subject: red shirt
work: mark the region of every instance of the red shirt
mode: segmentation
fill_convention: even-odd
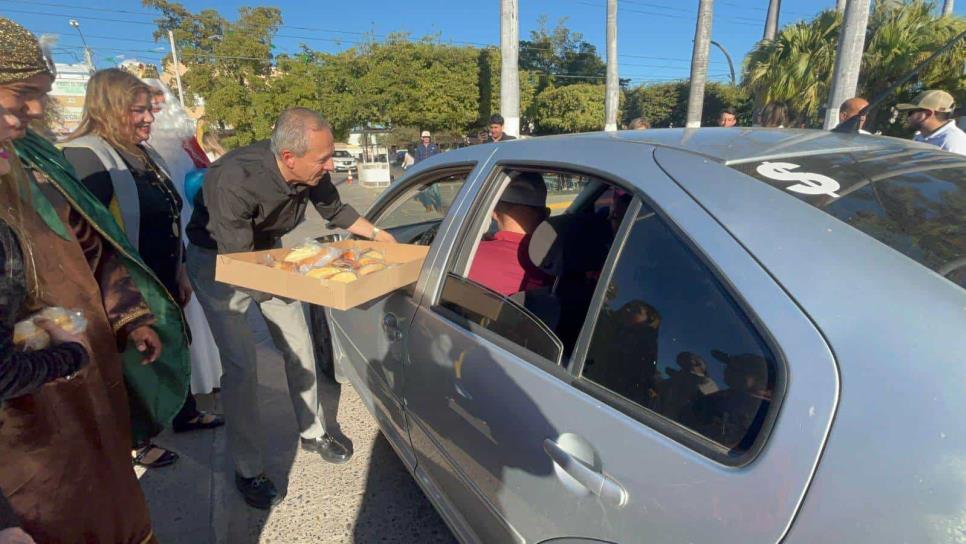
[[[528,248],[530,239],[529,235],[504,231],[499,231],[492,238],[481,241],[469,273],[469,279],[481,284],[505,296],[541,287],[550,283],[551,277],[537,268],[529,259]]]

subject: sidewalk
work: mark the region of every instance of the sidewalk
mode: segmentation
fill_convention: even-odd
[[[249,315],[257,344],[259,363],[259,398],[268,474],[287,497],[269,513],[247,507],[234,487],[233,471],[227,458],[224,429],[183,434],[163,433],[155,441],[178,452],[182,456],[174,466],[138,473],[149,503],[156,534],[161,543],[212,544],[285,543],[452,543],[454,538],[383,437],[352,387],[327,383],[321,391],[329,433],[341,432],[352,441],[355,456],[345,465],[330,465],[315,455],[300,450],[294,416],[288,395],[283,362],[273,347],[261,317],[255,312]],[[358,186],[338,184],[343,200],[363,212],[379,192]],[[288,246],[308,236],[319,236],[327,232],[316,212],[310,208],[306,222],[285,239]],[[201,408],[220,410],[213,395],[198,397]],[[341,174],[335,177],[337,184],[345,177]]]

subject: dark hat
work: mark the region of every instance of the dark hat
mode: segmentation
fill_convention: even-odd
[[[547,189],[543,179],[539,173],[531,172],[518,172],[510,174],[511,180],[506,188],[500,198],[500,202],[542,208],[546,207]]]

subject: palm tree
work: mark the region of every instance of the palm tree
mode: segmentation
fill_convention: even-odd
[[[813,124],[826,100],[833,70],[841,18],[833,9],[820,13],[813,21],[801,22],[784,28],[774,40],[760,42],[745,58],[743,85],[758,106],[773,102],[784,102],[790,105],[799,120],[806,120]]]
[[[819,115],[827,99],[833,71],[842,15],[830,9],[807,21],[788,26],[771,42],[762,41],[745,57],[742,86],[758,105],[770,102],[786,102],[800,120],[804,120],[811,126],[818,126]],[[938,17],[933,3],[922,0],[913,0],[901,3],[894,0],[876,0],[874,11],[870,17],[857,94],[870,98],[881,92],[966,28],[966,17]],[[966,61],[966,43],[961,43],[928,67],[917,77],[901,88],[894,102],[906,100],[923,88],[941,88],[959,97],[966,93],[966,82],[961,68]],[[871,116],[865,126],[871,131],[875,125]]]
[[[686,126],[690,128],[701,126],[705,87],[706,83],[713,11],[713,0],[699,0],[699,5],[691,67],[690,85],[687,110]]]

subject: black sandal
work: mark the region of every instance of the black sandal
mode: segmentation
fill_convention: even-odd
[[[161,447],[154,444],[148,444],[136,450],[133,459],[134,465],[140,466],[146,468],[159,468],[171,465],[179,459],[179,454],[173,451]],[[163,450],[165,452],[151,463],[145,463],[144,460],[153,449]]]
[[[172,428],[175,433],[182,433],[196,430],[211,429],[223,426],[225,422],[222,416],[199,411],[196,416],[187,422],[173,424]],[[210,421],[205,422],[205,419],[210,416]]]

